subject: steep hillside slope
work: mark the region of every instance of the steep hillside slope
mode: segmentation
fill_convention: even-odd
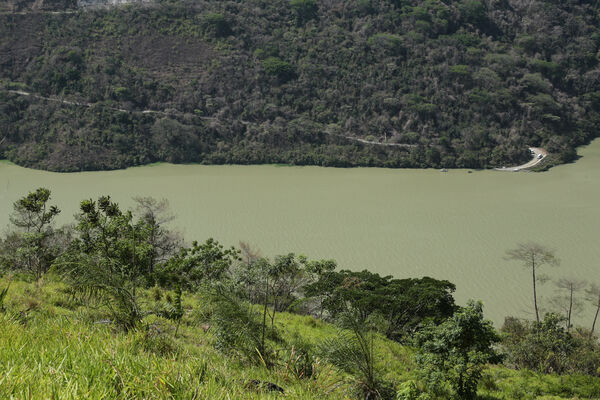
[[[347,166],[364,165],[402,167],[492,167],[527,160],[527,146],[545,146],[561,163],[575,158],[574,147],[595,137],[600,116],[599,19],[596,1],[504,0],[475,1],[331,0],[166,1],[109,8],[79,8],[75,1],[0,2],[0,7],[0,75],[0,155],[25,166],[64,171],[117,168],[158,161],[218,163],[284,163]]]
[[[35,283],[13,281],[0,314],[0,365],[2,369],[0,391],[0,397],[37,399],[58,398],[96,399],[100,398],[123,399],[137,398],[152,399],[176,398],[181,399],[355,399],[354,379],[318,357],[311,358],[309,364],[311,375],[307,377],[297,374],[306,363],[301,357],[303,348],[292,347],[300,343],[316,352],[319,344],[339,334],[339,328],[312,317],[281,313],[276,324],[286,343],[279,344],[282,361],[270,369],[250,364],[219,351],[213,327],[201,321],[211,313],[205,309],[207,299],[197,296],[186,296],[184,320],[177,334],[172,323],[164,318],[151,317],[143,327],[127,334],[106,323],[101,314],[87,311],[65,292],[66,288],[53,280]],[[538,399],[542,400],[579,399],[596,399],[600,390],[600,378],[580,375],[551,375],[524,370],[516,371],[498,366],[489,366],[484,371],[478,394],[480,399],[495,400]],[[378,336],[375,342],[376,363],[385,373],[383,377],[401,388],[397,399],[413,399],[417,396],[407,388],[418,379],[418,367],[415,362],[413,349]],[[156,291],[145,295],[147,303],[157,304]],[[7,278],[0,278],[0,289],[7,286]],[[283,394],[268,385],[283,389]],[[166,297],[173,293],[161,293]]]

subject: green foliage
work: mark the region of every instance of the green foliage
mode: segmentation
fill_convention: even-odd
[[[468,76],[470,73],[467,65],[455,65],[450,67],[450,72],[458,76]]]
[[[575,373],[598,375],[597,367],[600,362],[600,344],[585,331],[568,332],[564,325],[564,318],[555,314],[546,314],[544,318],[540,323],[523,321],[510,317],[506,319],[501,331],[503,336],[502,346],[506,356],[506,364],[518,368],[525,368],[545,373],[554,373],[558,374]]]
[[[61,241],[61,232],[55,230],[52,225],[53,219],[61,212],[58,208],[47,204],[51,195],[50,189],[38,188],[35,192],[31,192],[14,203],[13,207],[14,211],[10,217],[10,221],[18,229],[9,233],[2,242],[0,248],[0,265],[6,270],[12,270],[29,274],[36,280],[40,279],[49,269],[62,250]]]
[[[459,10],[461,15],[461,19],[466,22],[481,27],[485,23],[486,19],[486,8],[484,4],[480,1],[476,0],[462,0],[459,6]]]
[[[196,290],[204,283],[218,282],[224,278],[229,272],[233,264],[238,258],[239,251],[233,248],[226,249],[214,239],[210,238],[200,245],[197,241],[192,242],[192,247],[188,248],[181,248],[179,253],[170,258],[158,272],[158,279],[162,284],[170,287],[181,288],[187,290]]]
[[[148,8],[139,6],[66,14],[64,20],[51,13],[0,15],[0,46],[14,56],[0,74],[4,89],[30,92],[30,97],[0,89],[0,155],[24,166],[61,171],[112,169],[155,162],[224,164],[286,163],[296,165],[410,167],[492,167],[527,161],[527,145],[555,148],[545,165],[573,160],[575,147],[595,137],[600,116],[594,94],[600,91],[596,77],[600,31],[597,14],[591,2],[553,2],[552,7],[540,0],[513,3],[474,1],[335,0],[323,4],[314,0],[296,0],[265,3],[261,0],[184,2],[161,1]],[[420,143],[422,149],[400,146],[369,145],[346,137],[409,145]],[[471,147],[471,133],[473,120],[488,134]],[[541,73],[541,91],[528,77]],[[532,21],[529,30],[522,29],[522,20]],[[409,96],[418,96],[422,101],[405,103]],[[484,102],[479,95],[483,89],[490,93]],[[27,11],[29,2],[14,6]],[[58,7],[59,2],[54,1],[43,9]]]
[[[471,302],[465,307],[458,311],[446,321],[437,326],[433,326],[417,335],[416,342],[420,347],[417,361],[429,384],[430,391],[441,393],[446,383],[450,385],[455,396],[459,399],[470,400],[476,398],[477,386],[480,379],[485,365],[497,357],[492,346],[500,340],[490,321],[484,320],[481,302]]]
[[[308,21],[317,17],[318,9],[316,0],[290,0],[289,4],[291,9],[295,15],[296,20],[298,24],[302,24]]]
[[[368,39],[367,44],[372,47],[381,49],[387,52],[392,55],[400,55],[406,51],[403,41],[401,37],[397,35],[385,33],[379,33],[372,36]]]
[[[277,331],[273,326],[269,326],[266,321],[252,306],[238,299],[225,287],[216,287],[213,299],[215,306],[212,320],[215,327],[216,348],[226,353],[235,355],[248,362],[267,367],[272,367],[275,360],[275,353],[270,341],[279,341],[279,336]]]
[[[339,314],[337,322],[341,330],[336,338],[324,341],[321,345],[321,352],[332,364],[349,374],[353,376],[360,397],[366,400],[375,399],[394,399],[394,393],[389,384],[381,378],[382,372],[376,365],[377,354],[375,350],[375,326],[369,321],[364,321],[361,315],[355,311],[349,311]]]
[[[419,329],[420,325],[429,320],[439,323],[453,314],[455,306],[451,293],[455,290],[455,286],[447,281],[440,281],[427,277],[420,279],[394,279],[390,276],[382,277],[369,271],[355,272],[344,270],[337,272],[330,269],[325,269],[318,274],[318,279],[306,287],[306,294],[320,299],[322,308],[327,311],[331,317],[336,318],[341,313],[348,310],[356,311],[363,320],[368,320],[369,316],[377,314],[383,315],[388,323],[385,333],[388,337],[399,340],[405,335]]]
[[[269,57],[262,61],[263,67],[267,75],[275,76],[282,82],[288,81],[294,77],[294,70],[290,63],[282,60],[277,57]]]
[[[187,397],[191,392],[207,398],[269,398],[282,390],[302,398],[347,398],[350,393],[362,399],[431,399],[431,395],[447,396],[450,390],[457,398],[474,399],[478,382],[480,391],[496,399],[500,390],[515,398],[532,398],[546,394],[595,398],[600,394],[599,370],[600,346],[593,332],[579,328],[566,332],[559,317],[548,315],[541,324],[506,320],[503,347],[509,364],[560,373],[581,372],[588,376],[540,377],[524,369],[516,373],[495,367],[486,371],[485,364],[500,361],[491,347],[498,339],[490,322],[483,319],[481,303],[471,303],[465,308],[457,308],[452,297],[454,284],[433,279],[395,279],[367,272],[336,271],[335,260],[313,260],[291,253],[268,259],[246,244],[227,249],[212,239],[185,248],[162,225],[171,218],[163,201],[137,197],[137,217],[130,211],[124,211],[106,195],[96,200],[82,200],[72,236],[65,235],[62,242],[49,242],[49,251],[59,253],[68,248],[53,264],[63,282],[58,283],[53,273],[33,283],[0,278],[0,333],[0,369],[8,371],[0,388],[0,397],[46,398],[49,392],[55,397],[78,398],[148,398]],[[13,220],[19,229],[46,231],[58,209],[45,213],[50,191],[39,190],[19,200]],[[554,255],[543,248],[529,244],[507,253],[530,268],[532,252],[537,266],[554,263]],[[417,359],[413,350],[383,337],[403,340],[416,333]],[[589,301],[598,306],[598,288],[588,290]],[[338,331],[315,315],[337,319]],[[302,317],[284,312],[293,309],[312,315]],[[121,330],[105,327],[111,321],[125,329]],[[89,386],[88,377],[94,376],[94,385]],[[235,363],[225,354],[243,361]]]
[[[231,28],[229,23],[223,15],[219,13],[209,13],[203,17],[203,24],[205,28],[205,31],[211,34],[216,37],[223,37],[231,34]]]
[[[147,265],[152,246],[144,240],[144,221],[134,222],[131,212],[122,212],[117,204],[111,201],[109,196],[102,196],[97,201],[85,200],[80,203],[80,213],[76,216],[78,223],[76,230],[77,236],[73,241],[69,250],[56,265],[57,269],[82,300],[93,302],[107,310],[115,323],[128,330],[137,326],[144,314],[137,297],[136,289],[149,281]]]

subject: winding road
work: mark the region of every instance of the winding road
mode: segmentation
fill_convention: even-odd
[[[53,97],[47,97],[21,90],[6,90],[10,93],[34,98],[47,101],[56,102],[69,105],[85,107],[94,107],[94,103],[72,101]],[[327,132],[322,132],[328,135],[341,137],[348,140],[358,142],[369,145],[384,146],[407,148],[412,148],[418,146],[414,144],[390,143],[384,143],[372,141],[347,135],[334,134]],[[110,107],[104,106],[107,108],[116,112],[131,113],[153,114],[157,114],[169,116],[178,115],[175,113],[170,113],[165,111],[151,110],[148,109],[139,111],[122,109],[123,108]],[[210,121],[231,123],[233,120],[222,119],[217,117],[203,116],[199,116],[200,119]],[[249,125],[254,124],[254,122],[236,119],[236,121],[244,125]]]
[[[548,153],[545,149],[541,148],[534,147],[530,147],[529,149],[533,155],[531,160],[524,164],[517,166],[509,167],[495,168],[495,170],[499,171],[512,172],[516,172],[524,170],[531,168],[535,166],[544,160],[548,154]]]

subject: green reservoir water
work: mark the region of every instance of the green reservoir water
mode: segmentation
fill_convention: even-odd
[[[346,169],[311,167],[173,165],[163,164],[116,171],[60,174],[22,168],[7,162],[0,163],[0,226],[7,226],[12,204],[17,198],[40,186],[53,190],[54,201],[63,211],[61,223],[67,221],[76,211],[80,200],[109,194],[124,206],[132,206],[131,196],[140,195],[168,199],[177,217],[173,224],[183,232],[187,240],[203,240],[211,236],[228,245],[235,245],[240,240],[248,241],[269,256],[285,252],[303,253],[312,258],[335,258],[342,268],[371,270],[400,277],[418,277],[426,275],[454,282],[457,286],[456,299],[463,304],[468,298],[483,299],[487,316],[499,325],[506,315],[531,316],[530,273],[517,264],[503,260],[504,251],[521,241],[533,240],[556,249],[563,265],[546,271],[554,278],[565,276],[600,282],[600,139],[579,151],[582,158],[573,164],[557,167],[546,173],[518,173],[454,170],[444,174],[436,170]],[[541,291],[546,298],[553,294],[553,284],[547,284]],[[592,313],[590,308],[579,320],[587,325]]]

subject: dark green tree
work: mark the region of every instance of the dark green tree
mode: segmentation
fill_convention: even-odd
[[[343,270],[339,272],[325,270],[321,273],[316,281],[307,285],[305,294],[321,298],[322,306],[334,320],[340,313],[350,310],[355,310],[364,321],[373,313],[378,313],[384,316],[389,323],[386,333],[388,337],[399,340],[405,335],[419,329],[420,325],[429,319],[438,323],[451,316],[456,308],[452,294],[455,289],[454,285],[447,281],[440,281],[427,277],[420,279],[394,279],[390,276],[382,277],[366,270],[358,272]]]
[[[417,334],[416,343],[420,347],[417,357],[417,361],[430,386],[433,390],[441,388],[447,383],[450,385],[456,398],[463,400],[471,400],[476,398],[477,387],[484,365],[498,357],[492,346],[500,340],[490,320],[484,320],[481,302],[470,301],[467,306],[459,310],[451,317],[440,325],[433,325]]]
[[[210,13],[205,15],[203,19],[203,26],[206,32],[216,37],[223,37],[231,34],[231,28],[229,23],[223,15],[219,13]]]
[[[292,79],[295,75],[294,69],[290,63],[281,59],[277,57],[269,57],[262,61],[263,67],[267,75],[275,76],[281,83],[286,82]]]

